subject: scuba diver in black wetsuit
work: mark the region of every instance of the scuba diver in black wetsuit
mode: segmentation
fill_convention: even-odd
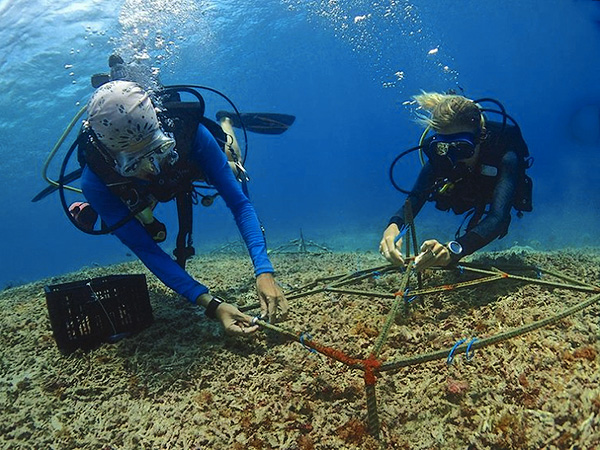
[[[446,266],[457,263],[460,259],[483,247],[495,239],[504,237],[507,233],[511,218],[511,208],[515,208],[520,216],[522,211],[531,211],[532,182],[524,172],[531,164],[527,146],[515,121],[507,115],[500,103],[491,99],[472,100],[460,95],[423,92],[413,98],[427,114],[418,114],[418,122],[427,127],[423,135],[421,145],[405,152],[398,157],[389,172],[395,187],[408,194],[407,200],[415,217],[427,201],[434,201],[438,209],[471,216],[464,234],[460,235],[460,227],[456,234],[455,239],[444,244],[435,239],[424,240],[420,248],[420,253],[415,259],[415,270],[422,270],[431,266]],[[405,227],[404,209],[402,208],[392,216],[380,242],[379,250],[382,256],[394,264],[405,264],[401,251],[402,238]],[[429,160],[424,165],[411,192],[398,187],[392,176],[394,164],[401,157],[415,150],[423,151]],[[502,122],[492,122],[484,116],[483,111],[501,114],[503,118]],[[489,100],[499,106],[500,110],[484,109],[478,103]],[[435,132],[431,137],[424,138],[430,129]]]

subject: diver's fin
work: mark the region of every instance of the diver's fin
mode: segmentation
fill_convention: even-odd
[[[280,134],[286,131],[295,121],[295,116],[291,115],[275,113],[241,113],[241,122],[239,116],[235,113],[222,110],[216,113],[216,118],[218,122],[224,117],[229,117],[232,121],[234,127],[241,128],[243,123],[247,130],[257,133],[264,134]]]
[[[112,68],[120,64],[124,64],[124,60],[123,59],[120,55],[116,54],[112,54],[109,56],[108,63],[109,67]]]
[[[124,65],[124,61],[120,56],[116,54],[111,54],[108,60],[108,64],[110,69],[110,73],[97,73],[92,75],[91,79],[91,83],[94,88],[98,88],[112,80],[124,78],[116,76],[118,71],[121,70],[122,72]]]
[[[92,87],[97,88],[109,82],[110,78],[109,74],[105,73],[96,73],[98,74],[93,74],[91,77],[91,83]]]
[[[37,202],[58,190],[60,187],[52,185],[46,188],[37,194],[32,200],[32,202]],[[69,183],[81,177],[82,172],[84,168],[79,168],[68,174],[64,176],[63,184]]]

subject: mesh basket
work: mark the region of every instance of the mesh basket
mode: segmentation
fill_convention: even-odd
[[[45,286],[46,301],[54,337],[60,350],[66,354],[80,348],[87,350],[94,348],[105,342],[115,342],[150,325],[154,321],[147,288],[145,275],[139,275],[114,275],[61,284]]]

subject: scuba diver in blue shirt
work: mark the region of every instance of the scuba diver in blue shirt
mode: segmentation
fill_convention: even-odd
[[[241,312],[234,306],[210,294],[208,288],[194,279],[184,268],[186,259],[194,253],[191,244],[191,215],[192,199],[200,195],[204,205],[211,203],[215,196],[202,196],[194,189],[199,179],[214,187],[232,212],[253,263],[262,316],[273,322],[283,319],[288,311],[288,302],[273,277],[274,269],[268,257],[263,231],[254,209],[238,179],[246,175],[239,159],[239,148],[233,129],[235,119],[222,112],[217,114],[220,126],[204,117],[204,102],[184,102],[180,101],[179,92],[193,92],[188,88],[166,90],[158,103],[137,83],[124,80],[103,80],[87,105],[87,117],[76,142],[79,146],[78,157],[83,167],[76,175],[81,175],[81,189],[87,201],[74,203],[70,208],[71,220],[81,229],[92,234],[113,233],[164,283],[191,302],[205,307],[207,316],[220,321],[228,334],[254,333],[259,327],[253,318]],[[176,198],[181,230],[182,209],[189,220],[188,245],[179,246],[180,238],[185,241],[186,236],[178,236],[177,262],[169,256],[157,245],[166,239],[166,227],[152,215],[156,203],[169,201]],[[92,230],[99,214],[104,231]],[[64,193],[61,188],[61,197],[65,206]],[[64,171],[65,161],[61,178],[65,183]],[[34,201],[48,194],[43,192]]]
[[[428,239],[423,242],[414,261],[414,268],[419,271],[431,266],[446,266],[457,263],[462,258],[485,246],[493,240],[506,236],[511,219],[511,209],[515,207],[520,218],[523,211],[531,211],[532,181],[524,172],[533,163],[518,125],[505,111],[502,105],[496,100],[487,98],[474,101],[460,95],[423,92],[413,98],[426,113],[418,115],[418,122],[426,127],[420,145],[406,151],[397,157],[390,169],[390,177],[395,187],[408,195],[407,201],[415,218],[426,201],[434,201],[437,208],[443,211],[451,210],[456,214],[467,214],[465,220],[471,216],[465,231],[461,236],[461,225],[455,235],[455,239],[443,244],[438,239]],[[405,265],[402,253],[402,236],[407,227],[403,207],[391,217],[380,242],[379,249],[381,255],[393,264]],[[415,150],[423,151],[429,160],[425,162],[412,190],[404,190],[397,185],[393,177],[394,164],[401,158]],[[484,111],[502,115],[502,122],[494,122],[485,118]],[[483,109],[479,104],[486,101],[494,103],[499,109]],[[425,138],[430,129],[435,134]],[[507,124],[507,119],[513,124]]]

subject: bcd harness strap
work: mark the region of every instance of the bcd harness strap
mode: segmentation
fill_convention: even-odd
[[[179,229],[176,241],[176,247],[173,252],[177,263],[184,269],[187,260],[196,253],[193,244],[193,240],[192,236],[193,226],[193,192],[183,192],[176,195],[176,201],[178,216]]]

